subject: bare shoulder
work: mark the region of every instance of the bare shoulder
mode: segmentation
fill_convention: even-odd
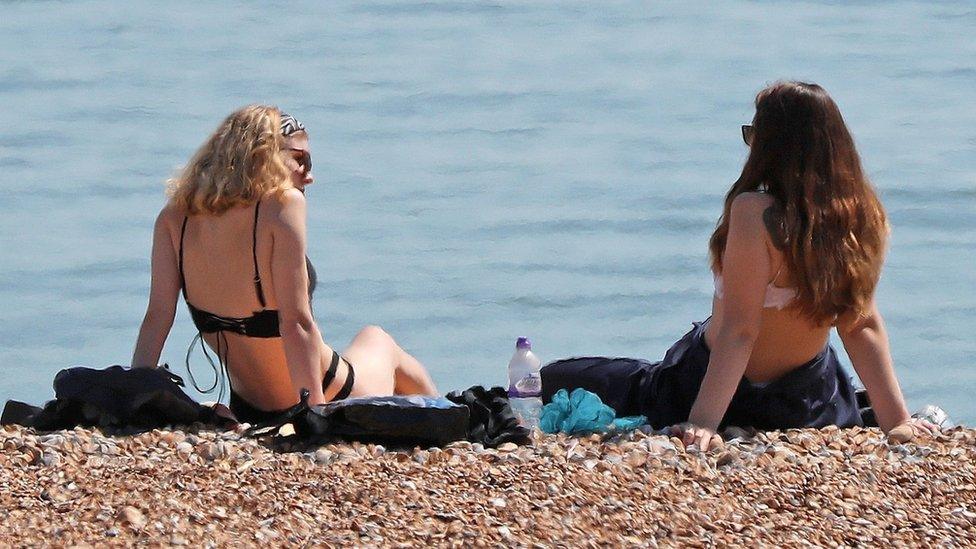
[[[758,236],[765,232],[765,212],[771,208],[775,202],[773,198],[763,193],[749,192],[736,196],[732,203],[729,216],[730,232],[736,232],[742,235],[753,235]]]
[[[166,229],[171,231],[178,229],[180,224],[185,216],[185,212],[172,201],[168,201],[158,214],[156,221],[156,225],[157,229]]]
[[[775,201],[769,194],[758,192],[746,192],[738,195],[732,200],[731,213],[732,217],[753,216],[757,216],[761,219],[765,211],[769,208],[775,206]]]
[[[730,214],[730,224],[743,229],[750,234],[768,238],[768,242],[778,249],[783,249],[785,240],[784,233],[782,211],[775,199],[766,193],[756,192],[749,192],[738,195],[733,201]]]
[[[306,211],[306,198],[304,194],[297,189],[292,188],[273,195],[266,200],[271,218],[275,224],[291,224],[297,221],[305,219]]]

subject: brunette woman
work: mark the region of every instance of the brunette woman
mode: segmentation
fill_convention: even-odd
[[[884,209],[864,173],[851,135],[836,104],[819,85],[797,82],[779,82],[759,92],[753,122],[741,129],[750,151],[742,173],[726,195],[724,209],[709,243],[715,284],[711,317],[696,325],[657,363],[620,360],[576,359],[554,363],[542,370],[545,394],[579,385],[595,392],[624,414],[642,413],[656,428],[670,427],[687,444],[705,449],[720,440],[715,432],[727,425],[765,429],[860,425],[861,419],[852,385],[827,338],[835,328],[866,390],[881,429],[919,434],[935,430],[934,425],[909,417],[893,367],[887,335],[874,295],[881,272],[889,230]]]

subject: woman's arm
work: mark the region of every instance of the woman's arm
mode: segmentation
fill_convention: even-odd
[[[280,210],[273,224],[272,274],[279,315],[279,324],[291,380],[297,395],[304,388],[309,390],[309,404],[324,404],[322,363],[323,339],[313,318],[308,293],[308,275],[305,262],[306,248],[306,204],[304,195],[299,190],[291,189],[282,193]]]
[[[744,373],[760,328],[763,301],[771,270],[771,264],[762,212],[770,206],[771,198],[747,192],[734,199],[731,209],[728,238],[722,258],[723,294],[719,329],[715,336],[706,373],[688,419],[691,426],[681,429],[685,445],[697,444],[702,450],[707,450]]]
[[[151,286],[148,306],[140,329],[131,363],[132,368],[143,367],[156,368],[162,350],[173,323],[180,290],[180,281],[177,256],[174,248],[171,227],[174,211],[171,206],[167,206],[159,213],[154,226],[151,263]]]
[[[850,313],[840,318],[837,327],[838,333],[860,379],[864,384],[880,427],[887,432],[910,419],[894,370],[888,339],[883,319],[875,304],[873,300],[866,316]]]

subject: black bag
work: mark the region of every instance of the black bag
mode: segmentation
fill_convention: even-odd
[[[420,446],[424,447],[441,446],[466,438],[469,412],[468,407],[455,404],[441,397],[411,395],[350,398],[310,408],[304,419],[304,427],[310,434],[403,447]]]
[[[36,428],[43,431],[72,428],[79,425],[120,428],[148,429],[199,422],[215,425],[229,423],[213,410],[198,403],[183,392],[184,381],[165,367],[131,369],[120,366],[113,366],[103,369],[75,367],[60,371],[54,378],[55,400],[50,401],[41,409],[16,401],[7,401],[1,421],[4,424],[18,424]]]
[[[442,446],[455,441],[464,440],[467,432],[469,410],[466,406],[458,405],[443,398],[417,395],[401,396],[376,396],[351,398],[314,406],[307,406],[309,391],[303,390],[300,396],[301,402],[280,414],[274,419],[255,425],[245,432],[250,436],[276,435],[280,426],[291,423],[296,434],[284,438],[290,441],[318,443],[336,439],[381,444],[391,447],[423,447]]]

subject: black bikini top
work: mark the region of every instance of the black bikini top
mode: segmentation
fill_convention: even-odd
[[[245,318],[225,317],[196,308],[190,302],[187,296],[187,287],[184,272],[183,246],[188,216],[185,216],[182,224],[179,251],[179,265],[182,293],[195,324],[200,333],[215,333],[221,331],[228,331],[251,337],[271,338],[280,336],[277,310],[266,309],[266,303],[257,263],[256,250],[257,223],[260,203],[255,204],[255,211],[253,231],[252,252],[254,267],[254,282],[256,293],[262,309]]]
[[[184,217],[181,229],[179,249],[179,268],[182,293],[198,333],[187,352],[187,368],[195,387],[197,385],[189,369],[189,356],[194,346],[204,334],[230,332],[249,337],[266,338],[280,337],[278,310],[267,309],[256,255],[257,229],[260,201],[255,204],[254,223],[252,233],[252,254],[254,269],[254,285],[256,294],[262,309],[245,318],[221,316],[198,308],[192,305],[187,296],[187,286],[184,273],[184,259],[183,255],[184,239],[188,216]],[[309,294],[310,300],[317,282],[317,275],[309,259],[305,258],[309,281]],[[217,359],[224,365],[226,357],[221,355],[221,342],[223,338],[224,354],[226,356],[226,338],[218,337]],[[206,346],[202,346],[204,353],[216,372],[216,367],[206,350]],[[214,385],[208,390],[197,389],[205,393],[211,392],[221,380],[215,379]]]
[[[228,331],[250,337],[269,338],[280,337],[277,310],[266,309],[266,303],[256,255],[257,224],[259,213],[260,201],[255,204],[255,211],[252,235],[252,254],[254,269],[254,283],[256,294],[262,309],[245,318],[227,317],[205,311],[192,305],[187,296],[187,287],[184,272],[183,247],[188,216],[184,217],[181,229],[179,252],[179,267],[182,293],[195,324],[201,333],[215,333],[221,331]],[[305,259],[309,282],[309,298],[311,298],[317,283],[317,273],[307,256]]]

